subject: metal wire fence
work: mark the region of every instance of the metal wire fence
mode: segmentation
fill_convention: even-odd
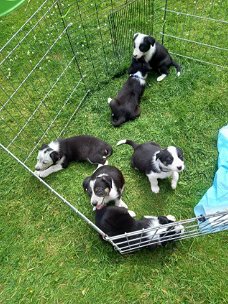
[[[40,0],[31,15],[21,26],[0,48],[0,73],[1,77],[0,96],[1,147],[28,169],[32,167],[38,148],[42,142],[48,142],[63,135],[66,129],[88,96],[125,71],[131,59],[132,47],[132,37],[135,32],[141,32],[153,35],[167,46],[171,53],[175,55],[221,67],[227,69],[227,40],[228,26],[226,5],[225,1],[214,0],[210,1],[193,1],[123,0],[85,1],[73,0]],[[117,249],[117,238],[107,238]],[[195,230],[195,235],[202,234],[202,230]],[[135,250],[139,247],[133,248],[129,245],[129,251]],[[194,218],[195,228],[199,226]],[[201,28],[200,35],[196,29]],[[124,252],[123,246],[119,251]]]

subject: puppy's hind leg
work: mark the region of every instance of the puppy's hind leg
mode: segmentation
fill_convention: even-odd
[[[159,70],[160,74],[161,74],[157,79],[158,82],[161,82],[168,74],[168,69],[166,65],[163,65]]]
[[[167,74],[163,74],[157,78],[157,81],[160,82],[166,77],[167,77]]]
[[[108,165],[108,162],[105,156],[97,155],[92,155],[94,156],[90,156],[90,158],[86,159],[92,164],[98,164],[98,166],[107,165]]]

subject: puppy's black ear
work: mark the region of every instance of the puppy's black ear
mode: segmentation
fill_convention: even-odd
[[[60,159],[60,156],[58,152],[54,151],[50,153],[50,156],[53,161],[53,165],[54,164]]]
[[[140,33],[135,33],[133,36],[133,41],[136,39],[139,34]]]
[[[122,116],[117,119],[119,120],[113,120],[112,118],[112,124],[114,127],[118,127],[126,121],[124,116]]]
[[[107,184],[108,189],[111,189],[112,185],[112,181],[111,177],[107,176],[102,176],[102,181],[105,182],[106,186]]]
[[[47,144],[43,144],[39,150],[42,150],[49,147],[48,146]]]
[[[155,43],[155,39],[153,37],[149,36],[148,36],[143,39],[147,42],[148,42],[153,46]]]
[[[156,156],[156,160],[158,160],[162,155],[162,151],[161,151],[157,153]]]
[[[179,159],[183,160],[183,150],[181,148],[177,147],[176,147],[178,158],[181,158]]]

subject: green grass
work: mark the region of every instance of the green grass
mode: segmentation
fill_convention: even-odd
[[[95,232],[37,180],[26,171],[7,154],[0,151],[1,177],[0,191],[1,195],[0,228],[1,233],[0,258],[0,303],[93,303],[146,303],[178,303],[182,304],[195,303],[226,303],[228,298],[227,261],[227,232],[219,233],[199,238],[185,240],[166,247],[151,251],[145,249],[130,255],[121,256],[108,244],[102,241]],[[194,217],[193,208],[212,183],[217,163],[217,151],[216,144],[218,129],[227,123],[228,108],[227,101],[227,74],[220,69],[185,60],[178,58],[183,68],[179,79],[172,68],[169,78],[157,84],[155,76],[150,76],[142,101],[140,118],[114,130],[110,123],[110,111],[107,104],[107,97],[114,97],[126,79],[126,75],[109,81],[100,90],[96,89],[92,71],[87,79],[94,88],[94,93],[89,95],[67,129],[65,136],[80,134],[92,134],[107,141],[114,147],[114,152],[110,159],[110,164],[118,166],[125,176],[126,186],[123,198],[130,208],[136,212],[138,218],[145,214],[174,214],[179,220]],[[162,146],[173,145],[180,146],[184,152],[186,169],[181,175],[176,191],[172,191],[168,180],[160,182],[161,192],[157,195],[151,193],[147,178],[130,167],[131,148],[127,146],[116,147],[117,140],[128,138],[141,143],[150,140],[158,141]],[[89,218],[93,221],[94,217],[87,195],[82,191],[81,182],[94,170],[94,166],[86,163],[76,163],[70,165],[68,169],[45,178],[47,182]],[[43,108],[44,119],[40,116],[25,129],[25,141],[21,137],[16,141],[16,145],[11,147],[12,151],[22,159],[34,144],[48,122],[55,114],[55,108],[59,109],[62,102],[78,76],[72,69],[47,100],[47,109]],[[17,123],[22,123],[25,117],[21,117],[21,112],[26,116],[33,110],[48,87],[41,70],[36,74],[39,79],[33,78],[34,84],[39,87],[39,97],[28,84],[29,96],[23,94],[23,102],[20,98],[22,91],[8,109],[16,118],[16,122],[7,115],[7,122],[11,129],[4,129],[4,124],[0,137],[2,142],[7,142],[14,134]],[[50,55],[51,61],[43,71],[49,68],[55,78],[70,55],[66,48],[66,42],[63,38]],[[7,25],[0,34],[3,43],[17,28],[15,21],[22,24],[21,14],[33,8],[30,3],[1,20],[1,25]],[[55,132],[60,130],[85,92],[83,85],[73,97],[45,140],[53,138]],[[17,73],[21,66],[28,68],[25,53],[21,53],[20,64],[12,64]],[[20,75],[14,72],[5,87],[10,90],[10,83],[18,84]],[[31,58],[35,62],[43,52],[41,41],[38,50]],[[29,160],[28,164],[33,170],[36,159],[36,151]],[[100,66],[101,80],[104,80],[105,73]],[[82,66],[86,66],[86,61],[81,56]],[[27,49],[29,42],[25,42],[22,48]],[[53,23],[52,29],[58,32]]]

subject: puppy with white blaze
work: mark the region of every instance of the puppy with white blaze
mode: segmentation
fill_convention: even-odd
[[[168,75],[170,66],[174,66],[175,67],[177,72],[177,76],[181,75],[180,74],[180,67],[176,62],[175,63],[165,47],[161,44],[154,40],[156,39],[152,37],[151,36],[140,33],[136,33],[133,38],[134,44],[133,57],[138,60],[139,59],[144,58],[146,62],[148,62],[153,70],[160,75],[157,79],[157,81],[161,81]]]
[[[153,142],[149,142],[142,144],[137,144],[131,140],[125,140],[118,141],[117,145],[126,144],[130,145],[134,150],[131,160],[132,167],[146,174],[150,182],[152,192],[159,193],[160,189],[158,185],[158,179],[163,179],[171,177],[171,185],[172,189],[176,189],[179,178],[179,172],[183,171],[185,167],[183,157],[183,153],[181,149],[173,146],[169,146],[163,150],[157,143]]]
[[[44,178],[51,174],[51,173],[59,171],[68,167],[68,164],[73,161],[87,161],[93,164],[102,164],[106,163],[107,159],[112,153],[112,147],[107,143],[95,137],[87,135],[81,135],[69,138],[63,139],[58,139],[48,144],[44,144],[40,149],[38,153],[37,162],[34,173],[39,177]]]
[[[106,206],[101,209],[96,208],[95,220],[95,224],[106,234],[110,237],[120,235],[127,233],[139,231],[140,232],[130,236],[121,238],[114,240],[114,243],[118,244],[118,247],[123,249],[125,247],[130,249],[139,248],[140,244],[151,249],[154,249],[159,246],[163,246],[174,239],[179,239],[184,232],[184,226],[178,223],[175,223],[176,220],[174,216],[170,215],[164,216],[145,216],[141,219],[137,220],[131,217],[129,213],[125,208],[112,206]],[[141,229],[147,229],[146,232],[142,232]],[[163,225],[170,224],[167,226]]]
[[[92,206],[96,209],[101,209],[105,206],[111,202],[114,202],[115,206],[122,207],[128,209],[127,205],[123,201],[121,198],[124,188],[125,181],[122,172],[117,168],[113,166],[105,165],[99,165],[92,175],[86,178],[83,182],[83,187],[85,191],[90,195],[91,201]],[[131,216],[135,216],[134,212],[130,211]]]
[[[130,120],[134,120],[136,118],[140,116],[140,102],[145,89],[147,73],[151,70],[150,65],[146,63],[144,59],[138,60],[133,59],[130,68],[127,70],[130,75],[127,81],[123,86],[116,97],[112,99],[108,97],[108,103],[111,109],[112,114],[111,118],[111,122],[113,126],[117,127],[126,122]]]

